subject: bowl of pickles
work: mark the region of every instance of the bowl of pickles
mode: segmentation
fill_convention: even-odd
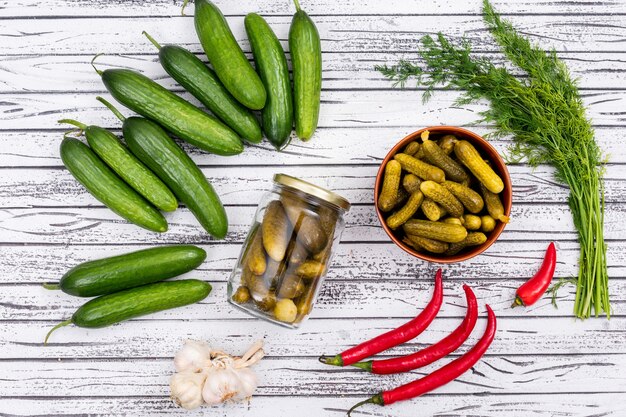
[[[424,260],[441,263],[454,263],[469,259],[487,250],[498,238],[509,221],[512,202],[512,189],[510,177],[505,163],[496,150],[482,137],[466,129],[449,126],[437,126],[421,129],[408,135],[390,150],[380,166],[375,183],[375,198],[377,214],[382,226],[393,242],[409,254]]]

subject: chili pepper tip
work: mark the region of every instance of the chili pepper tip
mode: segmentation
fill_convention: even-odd
[[[318,358],[320,362],[328,365],[339,366],[343,366],[343,360],[340,354],[332,357],[323,355]]]

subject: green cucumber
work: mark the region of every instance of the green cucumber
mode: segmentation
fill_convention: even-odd
[[[295,127],[297,136],[304,141],[309,140],[317,127],[319,116],[322,75],[321,43],[318,31],[314,23],[306,13],[300,9],[298,0],[294,0],[297,11],[294,15],[291,24],[289,34],[289,44],[293,70],[295,121]]]
[[[110,168],[138,193],[159,209],[169,212],[173,211],[178,207],[178,203],[174,195],[161,180],[133,155],[119,140],[114,134],[107,130],[97,126],[88,126],[74,120],[64,119],[59,122],[71,124],[81,129],[84,133],[90,147]]]
[[[206,258],[206,252],[201,248],[191,245],[177,245],[157,247],[82,263],[74,267],[64,274],[59,283],[54,285],[43,285],[48,289],[54,290],[59,289],[68,294],[81,297],[90,297],[103,295],[160,281],[180,275],[198,267]]]
[[[169,309],[180,307],[201,301],[208,296],[212,288],[210,284],[199,280],[190,279],[184,280],[155,283],[142,286],[95,298],[82,305],[72,316],[69,320],[62,322],[52,328],[46,336],[44,343],[46,344],[52,332],[61,327],[71,324],[85,328],[102,328],[133,318]]]
[[[139,226],[155,232],[166,232],[168,227],[167,222],[162,214],[121,179],[85,144],[75,138],[65,137],[62,142],[60,148],[61,159],[68,170],[93,196],[121,217]]]
[[[175,45],[168,44],[162,46],[144,31],[144,34],[159,51],[159,61],[167,73],[202,103],[215,115],[244,139],[253,143],[259,143],[262,139],[262,131],[255,116],[235,99],[222,84],[214,71],[209,68],[195,55],[185,48]]]
[[[249,13],[245,19],[245,27],[250,43],[256,66],[267,93],[267,101],[262,111],[263,129],[268,140],[279,150],[283,149],[289,142],[293,124],[293,102],[288,65],[284,51],[277,37],[265,20],[256,13]]]
[[[217,6],[208,0],[195,0],[195,15],[194,20],[196,32],[203,48],[218,77],[229,92],[243,105],[254,110],[259,110],[264,107],[266,99],[266,92],[262,82],[238,44],[225,18]]]
[[[225,237],[228,229],[228,222],[225,210],[213,188],[199,168],[184,151],[167,134],[159,125],[147,119],[139,117],[124,118],[110,103],[103,101],[123,123],[123,135],[130,150],[160,178],[166,183],[182,203],[188,207],[208,233],[217,238],[221,239]]]
[[[243,151],[243,145],[237,134],[220,121],[201,110],[197,107],[141,74],[127,69],[109,69],[102,71],[96,69],[107,89],[114,98],[129,109],[141,115],[157,122],[184,141],[214,154],[226,156],[238,154]]]

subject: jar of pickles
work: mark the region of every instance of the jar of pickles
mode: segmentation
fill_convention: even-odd
[[[258,207],[250,230],[245,241],[239,258],[229,280],[228,297],[232,303],[250,313],[287,327],[296,328],[310,313],[327,271],[344,227],[343,215],[349,210],[350,204],[346,199],[323,188],[284,174],[276,174],[272,189],[266,193]]]

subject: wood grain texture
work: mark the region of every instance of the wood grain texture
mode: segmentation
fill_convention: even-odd
[[[193,18],[189,16],[162,17],[158,16],[137,17],[124,20],[124,30],[120,30],[118,18],[73,18],[39,19],[35,29],[32,19],[24,18],[0,20],[0,40],[3,44],[3,54],[9,55],[52,54],[77,54],[94,55],[98,53],[117,54],[155,53],[154,47],[141,34],[144,30],[164,42],[172,41],[189,48],[196,53],[201,51],[193,26]],[[435,34],[443,29],[441,22],[445,20],[446,34],[459,41],[463,35],[474,43],[476,51],[493,51],[497,50],[482,21],[482,17],[477,15],[446,15],[441,19],[426,15],[391,15],[383,17],[365,14],[350,15],[316,15],[315,23],[321,34],[322,52],[359,53],[363,51],[376,52],[389,51],[414,53],[418,39],[425,34]],[[623,16],[607,13],[603,15],[520,15],[511,17],[517,28],[532,40],[560,51],[583,52],[587,51],[602,52],[624,51],[619,47],[626,34],[626,29],[623,25]],[[267,16],[267,20],[285,47],[292,14],[278,16]],[[227,18],[236,38],[244,50],[250,51],[243,25],[244,14]]]
[[[253,170],[245,166],[229,167],[203,168],[203,172],[218,191],[224,204],[229,205],[248,205],[257,201],[271,188],[273,175],[278,168],[288,174],[295,174],[307,181],[327,187],[344,196],[353,204],[370,204],[373,198],[372,191],[378,169],[378,165],[358,166],[342,166],[310,166],[304,171],[299,167],[259,167]],[[65,169],[5,169],[0,177],[0,208],[9,207],[55,207],[92,206],[99,205],[93,197]],[[547,166],[542,166],[530,172],[528,167],[509,165],[513,187],[514,203],[561,203],[565,201],[569,192],[564,186],[553,179],[554,168]],[[610,203],[626,202],[626,184],[623,180],[626,176],[626,165],[608,165],[605,176],[605,200]]]
[[[413,259],[390,242],[380,227],[372,203],[372,189],[379,162],[400,138],[422,126],[445,124],[462,125],[473,122],[485,104],[455,108],[456,92],[438,92],[427,106],[421,103],[420,90],[395,90],[373,67],[377,64],[416,59],[416,41],[423,35],[443,30],[457,40],[464,35],[473,41],[478,55],[503,61],[480,18],[480,1],[309,0],[302,4],[319,26],[324,54],[322,118],[314,139],[306,144],[296,140],[281,154],[265,143],[248,147],[242,155],[223,159],[183,144],[227,204],[231,230],[225,241],[213,241],[184,207],[168,216],[172,230],[160,236],[127,224],[86,193],[63,168],[57,150],[65,128],[55,122],[65,116],[119,131],[120,123],[93,98],[106,90],[88,63],[96,52],[107,53],[98,59],[99,68],[123,67],[137,69],[186,98],[191,98],[162,71],[153,48],[140,33],[145,29],[160,41],[181,43],[206,61],[196,37],[191,16],[180,17],[181,0],[0,0],[0,371],[0,416],[149,416],[212,415],[225,417],[295,415],[306,417],[344,416],[347,407],[378,390],[414,379],[465,352],[485,328],[483,317],[466,345],[448,359],[408,375],[376,377],[348,369],[341,370],[320,365],[315,356],[341,350],[411,319],[429,300],[436,265]],[[514,187],[513,219],[498,242],[482,255],[461,264],[444,266],[446,300],[437,320],[414,341],[385,353],[389,355],[408,354],[441,339],[460,323],[465,310],[460,285],[465,281],[476,290],[484,316],[484,303],[490,303],[499,317],[497,338],[485,357],[460,379],[419,399],[385,408],[370,406],[359,414],[379,417],[427,415],[453,417],[626,416],[626,344],[626,225],[626,149],[624,104],[626,100],[625,2],[621,0],[573,0],[549,1],[513,0],[494,3],[526,35],[546,48],[554,48],[579,80],[599,144],[610,158],[606,176],[608,261],[614,318],[575,322],[571,316],[574,286],[563,287],[556,310],[547,297],[526,310],[508,308],[515,289],[536,271],[549,240],[558,242],[557,279],[577,275],[578,245],[567,204],[567,189],[554,181],[551,167],[510,164]],[[348,224],[311,319],[294,332],[249,317],[226,303],[226,284],[259,200],[275,172],[285,172],[338,191],[355,204],[346,219]],[[56,282],[65,271],[78,263],[157,245],[194,242],[207,250],[208,258],[197,270],[185,275],[210,282],[215,290],[204,302],[96,331],[68,327],[57,331],[48,347],[41,344],[47,330],[85,301],[41,288],[41,282]],[[220,348],[239,354],[255,339],[264,338],[269,356],[259,366],[260,388],[253,401],[189,413],[176,407],[167,396],[172,356],[185,338],[205,339]],[[265,16],[285,47],[293,6],[291,1],[216,0],[250,59],[242,18],[254,10]],[[512,139],[507,138],[491,142],[503,154]],[[470,128],[480,134],[489,133],[489,125]]]
[[[486,109],[487,105],[483,103],[471,105],[462,108],[455,106],[454,102],[460,94],[450,91],[441,91],[436,94],[436,99],[424,104],[419,93],[412,90],[370,91],[365,94],[361,91],[322,91],[319,125],[323,128],[337,128],[371,126],[386,127],[425,126],[445,124],[462,125],[476,122],[479,112]],[[59,118],[70,117],[87,124],[96,123],[103,127],[119,127],[120,123],[111,112],[95,100],[93,93],[70,93],[22,94],[8,93],[3,95],[1,106],[0,121],[2,128],[11,130],[22,129],[35,130],[39,128],[66,128],[57,124]],[[624,126],[626,117],[621,110],[626,102],[626,91],[587,90],[582,92],[583,100],[588,109],[587,114],[596,125],[609,126]],[[197,103],[187,92],[180,95],[192,102]]]
[[[201,415],[208,414],[212,416],[229,417],[236,415],[296,415],[304,417],[317,417],[321,415],[335,417],[344,417],[348,408],[366,396],[346,396],[339,393],[328,396],[296,397],[291,401],[279,400],[272,396],[264,396],[254,397],[249,403],[231,404],[221,407],[205,408],[192,413],[176,407],[170,399],[162,396],[137,398],[129,397],[104,397],[76,398],[60,397],[12,398],[4,400],[0,403],[0,412],[10,416],[41,415],[52,416],[68,415],[68,409],[73,415],[106,416],[128,416],[129,409],[133,411],[133,416],[152,417]],[[563,394],[545,393],[502,395],[487,396],[483,393],[476,395],[442,395],[435,392],[413,401],[398,403],[392,407],[384,408],[371,406],[363,410],[364,415],[375,417],[415,417],[417,408],[426,415],[453,417],[475,416],[488,417],[526,417],[530,415],[541,417],[552,417],[556,415],[566,415],[577,416],[587,415],[618,416],[626,412],[626,405],[622,402],[623,394]]]
[[[120,0],[86,0],[81,1],[51,0],[42,3],[35,0],[7,0],[0,11],[0,17],[30,16],[55,17],[80,16],[121,16],[125,17],[146,16],[180,16],[182,0],[148,0],[139,2]],[[338,2],[331,0],[321,0],[306,2],[306,10],[313,15],[340,15],[363,14],[385,15],[394,14],[444,15],[459,14],[479,14],[481,5],[468,2],[452,2],[444,0],[437,0],[416,3],[399,0],[388,1],[383,4],[376,0],[367,0],[363,1],[349,0]],[[507,1],[494,1],[494,5],[504,14],[557,14],[561,15],[582,14],[608,14],[607,9],[613,14],[626,14],[626,6],[620,1],[608,0],[591,3],[585,0],[552,1],[542,2],[540,8],[531,0],[509,0]],[[272,2],[262,2],[251,0],[232,1],[224,0],[215,1],[225,15],[244,15],[252,11],[266,15],[291,15],[294,11],[293,5],[288,1]],[[193,8],[189,6],[188,13],[192,13]]]
[[[212,242],[210,236],[198,226],[197,222],[187,209],[181,208],[174,212],[165,214],[170,227],[167,233],[159,234],[143,230],[127,222],[106,208],[77,207],[68,208],[0,209],[0,244],[112,244],[135,243],[141,244],[156,243],[195,243],[200,244]],[[568,208],[565,204],[518,204],[513,206],[511,214],[512,221],[500,236],[499,241],[548,241],[556,239],[560,241],[575,240],[576,235]],[[343,236],[343,242],[386,242],[390,240],[381,227],[372,205],[353,207],[346,217],[347,224]],[[225,207],[229,218],[230,229],[223,243],[241,243],[248,232],[256,207],[242,206]],[[607,204],[605,212],[606,240],[623,240],[626,227],[622,218],[626,212],[626,204]]]
[[[244,349],[256,339],[265,338],[270,356],[299,356],[316,357],[322,354],[336,354],[359,342],[393,329],[407,321],[407,317],[391,318],[353,318],[349,317],[328,319],[316,317],[316,313],[298,330],[278,328],[273,324],[249,317],[245,319],[233,318],[213,320],[207,315],[206,319],[187,320],[184,313],[190,308],[178,309],[180,319],[168,320],[161,317],[167,313],[157,313],[150,319],[137,319],[104,329],[85,329],[69,326],[55,332],[47,345],[43,345],[44,336],[58,321],[54,320],[36,321],[6,321],[0,328],[0,358],[9,359],[50,358],[138,358],[171,357],[186,338],[208,340],[227,351],[235,353]],[[498,321],[498,334],[489,350],[489,355],[496,356],[507,354],[524,356],[545,355],[609,355],[624,353],[623,339],[626,328],[626,317],[615,317],[609,322],[602,320],[575,321],[569,312],[562,317],[539,320],[535,317],[522,315],[515,317],[501,317]],[[461,321],[456,317],[438,317],[419,338],[387,351],[388,355],[408,354],[438,341],[449,334]],[[476,342],[484,330],[485,320],[484,307],[480,304],[481,318],[465,346],[470,346]]]
[[[18,92],[29,93],[37,91],[73,92],[86,91],[103,91],[103,85],[88,63],[92,57],[88,55],[65,54],[49,56],[28,55],[0,56],[0,67],[6,71],[1,75],[0,92]],[[362,52],[355,61],[353,53],[337,52],[323,54],[323,89],[330,90],[363,89],[366,84],[368,89],[391,89],[391,84],[374,67],[378,65],[392,63],[401,59],[418,60],[417,52]],[[621,88],[626,78],[626,53],[619,51],[609,53],[589,53],[582,56],[578,53],[562,52],[558,55],[565,62],[572,73],[580,79],[580,86],[587,89],[596,88]],[[168,77],[159,64],[156,52],[140,54],[106,55],[97,59],[102,67],[128,67],[139,71],[153,79],[158,79],[162,84],[173,91],[182,91],[181,87]],[[489,57],[499,64],[505,62],[499,53],[492,52],[476,54],[481,57]],[[207,63],[205,53],[196,53],[200,59]],[[177,42],[177,39],[162,39],[164,41]],[[250,52],[246,52],[248,57],[252,61]]]
[[[357,126],[346,128],[322,128],[317,130],[314,141],[302,142],[294,139],[287,149],[279,153],[275,152],[267,141],[255,146],[247,146],[244,153],[224,160],[192,146],[182,143],[183,147],[200,166],[206,167],[214,165],[241,166],[274,166],[277,171],[280,166],[298,165],[301,175],[306,174],[309,165],[358,165],[378,165],[393,145],[406,135],[422,126],[416,125],[400,127]],[[5,131],[0,132],[0,167],[21,167],[24,174],[27,168],[56,167],[62,166],[58,150],[64,130],[55,127],[47,130]],[[626,148],[619,139],[623,134],[623,127],[596,127],[596,139],[612,164],[626,164]],[[510,138],[489,141],[502,155],[506,154],[508,146],[512,143]],[[483,126],[473,126],[467,128],[481,135],[488,134],[492,130]],[[529,176],[538,172],[524,169]],[[513,172],[518,168],[511,166],[509,170]],[[116,134],[121,134],[120,129],[115,129]],[[455,122],[449,119],[448,123]]]
[[[123,396],[127,393],[128,387],[132,386],[137,395],[165,397],[169,394],[168,379],[174,371],[172,358],[153,359],[104,360],[56,361],[34,361],[30,363],[3,361],[3,377],[0,381],[0,392],[12,397],[28,396],[32,389],[50,397]],[[436,395],[481,394],[487,389],[497,391],[499,395],[522,394],[562,391],[589,393],[597,393],[608,369],[612,370],[614,384],[607,392],[623,393],[620,388],[626,383],[626,353],[595,358],[591,360],[582,356],[568,356],[548,355],[522,360],[517,356],[486,357],[474,367],[474,371],[437,390]],[[293,358],[267,357],[254,367],[261,376],[257,395],[278,397],[321,395],[333,396],[339,393],[346,396],[365,396],[373,392],[372,387],[381,384],[381,377],[353,369],[338,369],[319,363],[315,357]],[[427,374],[449,361],[449,359],[406,374],[385,376],[381,385],[390,387],[403,384]],[[32,380],[31,375],[36,372],[41,372],[50,376],[44,380]],[[67,380],[66,375],[74,375],[76,379]]]

